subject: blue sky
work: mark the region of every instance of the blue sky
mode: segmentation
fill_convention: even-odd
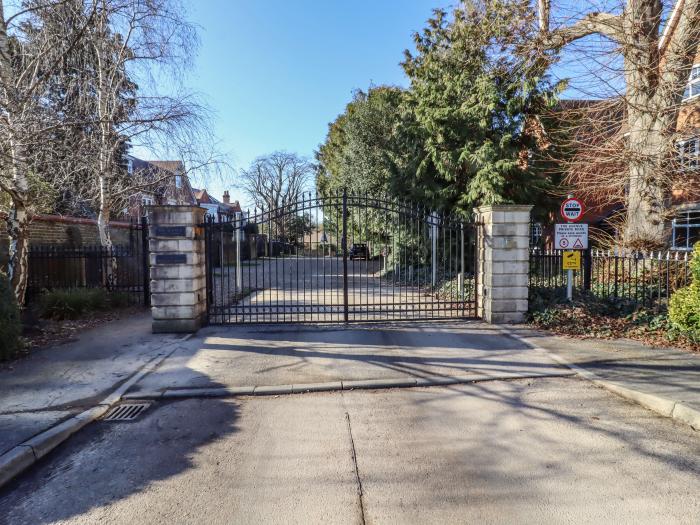
[[[421,29],[435,7],[450,6],[453,2],[434,0],[323,0],[187,0],[189,18],[200,26],[201,44],[195,66],[187,83],[194,90],[198,91],[216,112],[216,134],[221,142],[220,147],[230,154],[236,169],[247,166],[255,157],[278,149],[291,151],[310,158],[326,135],[328,123],[341,113],[355,89],[368,87],[371,83],[408,85],[400,66],[404,49],[412,46],[412,33]],[[231,189],[234,199],[242,196],[232,188],[235,173],[228,173],[224,181],[212,180],[207,184],[213,195],[219,197],[224,189]]]

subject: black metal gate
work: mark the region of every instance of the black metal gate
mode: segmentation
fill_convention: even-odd
[[[206,244],[208,320],[211,324],[242,323],[334,322],[416,320],[476,317],[476,262],[477,226],[452,215],[434,213],[421,206],[390,199],[344,194],[323,197],[304,195],[298,201],[268,210],[258,210],[227,217],[209,217],[204,225]]]

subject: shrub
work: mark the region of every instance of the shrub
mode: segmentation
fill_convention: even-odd
[[[21,347],[21,337],[22,327],[19,309],[16,303],[14,295],[8,279],[4,274],[0,273],[0,361],[12,358]]]
[[[700,242],[695,244],[692,257],[689,264],[690,266],[691,279],[696,285],[700,285]]]
[[[135,304],[136,300],[133,295],[123,292],[113,292],[108,295],[109,303],[110,308],[124,308]]]
[[[40,301],[40,315],[45,318],[49,318],[57,320],[70,319],[76,319],[88,312],[105,309],[109,303],[108,293],[102,289],[86,289],[76,288],[74,289],[63,289],[48,291],[43,294]]]
[[[117,292],[110,293],[100,288],[71,288],[69,289],[60,289],[44,292],[39,301],[39,312],[41,317],[57,320],[76,319],[88,313],[102,310],[123,308],[135,304],[135,299],[129,293]]]
[[[693,256],[690,265],[692,283],[688,286],[677,290],[672,296],[669,302],[669,318],[673,327],[681,333],[693,341],[700,342],[700,242],[695,245]]]

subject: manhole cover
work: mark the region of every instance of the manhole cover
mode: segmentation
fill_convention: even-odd
[[[152,403],[125,403],[111,409],[103,419],[107,421],[129,421],[135,419],[149,407]]]

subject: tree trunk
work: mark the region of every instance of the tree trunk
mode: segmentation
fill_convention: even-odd
[[[624,245],[637,249],[659,249],[664,243],[665,200],[664,195],[664,161],[667,157],[677,113],[672,106],[675,100],[664,101],[655,96],[659,91],[659,79],[658,72],[660,56],[658,46],[660,3],[654,0],[629,0],[623,19],[624,38],[622,48],[625,74],[628,133],[627,139],[628,177],[627,213],[624,236]]]
[[[13,288],[16,300],[18,305],[24,306],[28,277],[29,215],[23,202],[13,198],[12,207],[6,221],[8,234],[10,239],[9,252],[8,277]]]
[[[638,111],[634,105],[629,104],[629,122],[631,131],[628,136],[629,170],[629,184],[627,200],[627,212],[624,236],[624,245],[637,249],[658,249],[664,245],[665,237],[664,221],[665,215],[663,160],[667,153],[669,137],[663,123],[648,112]]]
[[[110,256],[106,260],[107,264],[104,265],[105,277],[105,285],[108,290],[113,290],[117,283],[117,260],[113,253],[113,244],[109,224],[111,216],[111,208],[106,186],[107,182],[102,174],[99,178],[100,193],[99,212],[97,222],[100,243],[105,255]]]

